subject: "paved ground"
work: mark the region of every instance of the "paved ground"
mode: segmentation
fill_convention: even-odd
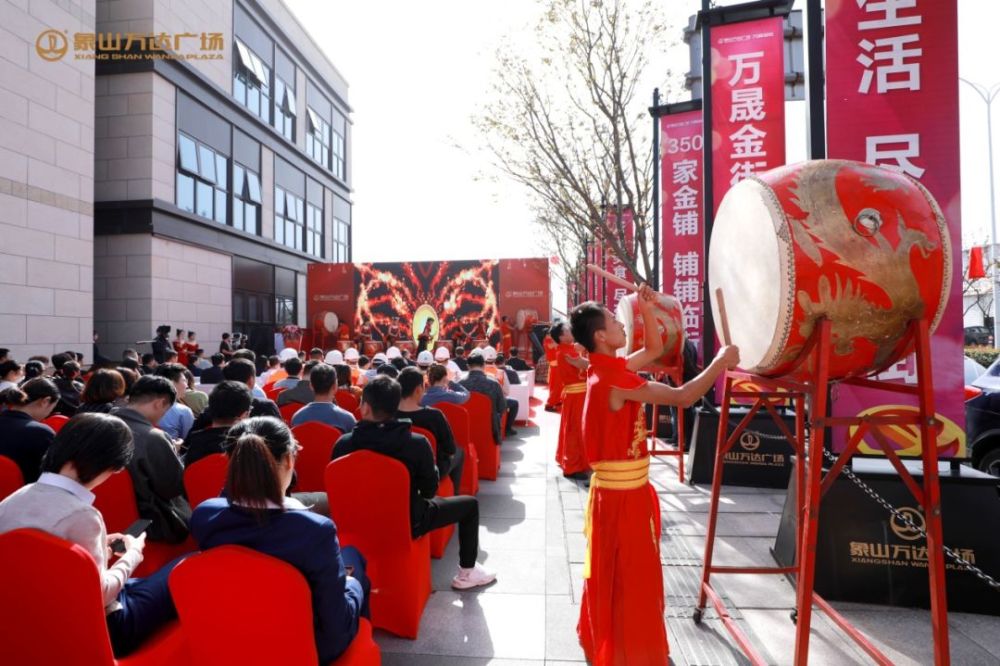
[[[553,460],[559,416],[537,410],[535,427],[520,427],[520,437],[504,442],[499,480],[480,484],[481,561],[498,571],[499,581],[485,591],[457,593],[449,588],[457,563],[457,535],[442,560],[433,561],[433,593],[424,612],[418,640],[412,641],[376,632],[386,666],[428,666],[544,664],[553,666],[584,662],[575,631],[579,608],[584,541],[582,526],[586,489],[562,478]],[[748,664],[731,642],[719,619],[709,612],[700,627],[690,620],[701,569],[710,489],[679,484],[674,463],[657,459],[650,474],[658,490],[663,513],[662,557],[667,599],[666,618],[674,665]],[[790,664],[795,632],[787,612],[794,604],[794,589],[781,576],[739,576],[713,581],[744,630],[772,664]],[[716,550],[718,564],[774,565],[768,550],[774,542],[785,492],[732,487],[724,489]],[[925,611],[838,602],[836,606],[897,664],[933,664],[929,614]],[[1000,665],[1000,617],[953,613],[950,617],[953,665]],[[866,664],[871,660],[841,636],[823,616],[814,615],[810,664]]]

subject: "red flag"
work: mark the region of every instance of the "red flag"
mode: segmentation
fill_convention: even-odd
[[[986,276],[983,258],[983,247],[972,247],[969,255],[968,278],[971,279],[985,278]]]

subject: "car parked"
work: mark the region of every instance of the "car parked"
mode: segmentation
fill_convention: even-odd
[[[994,343],[993,331],[984,326],[972,326],[964,328],[965,336],[965,345],[970,346],[970,345],[987,346],[992,347]]]
[[[973,465],[978,469],[996,476],[1000,476],[1000,358],[981,374],[970,382],[969,377],[977,372],[976,367],[969,367],[976,362],[966,357],[965,362],[966,384],[966,395],[965,410],[967,442]]]

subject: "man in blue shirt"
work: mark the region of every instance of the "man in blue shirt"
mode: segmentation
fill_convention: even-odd
[[[353,415],[340,407],[335,402],[334,397],[337,387],[337,376],[334,368],[324,363],[320,363],[314,367],[310,376],[310,381],[315,396],[314,401],[299,409],[294,415],[291,421],[293,427],[311,421],[317,421],[338,429],[343,433],[351,432],[357,423]]]
[[[175,440],[184,440],[192,429],[195,419],[192,410],[180,401],[180,396],[184,395],[188,389],[184,366],[177,363],[167,363],[157,366],[156,374],[164,377],[173,384],[178,398],[158,422],[157,426]]]
[[[464,405],[469,399],[469,391],[463,386],[457,382],[449,381],[447,368],[440,364],[433,364],[427,371],[427,379],[428,387],[420,401],[420,407],[432,406],[438,403],[443,402],[459,405]]]

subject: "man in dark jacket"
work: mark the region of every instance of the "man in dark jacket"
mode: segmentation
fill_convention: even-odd
[[[353,431],[342,436],[335,445],[332,456],[333,460],[360,450],[369,450],[398,460],[406,466],[410,477],[410,508],[412,537],[416,538],[432,530],[458,522],[460,561],[459,573],[453,578],[452,587],[456,589],[468,589],[492,583],[497,576],[477,563],[479,518],[478,500],[470,495],[445,498],[435,497],[438,484],[438,474],[433,453],[425,437],[411,433],[409,421],[402,421],[394,418],[400,403],[401,391],[399,383],[389,376],[379,375],[365,386],[360,407],[362,420]]]
[[[256,382],[256,369],[252,362],[243,358],[235,358],[227,364],[223,370],[224,379],[243,383],[252,391]],[[277,406],[272,400],[253,397],[249,417],[268,416],[281,420],[281,415]],[[203,429],[209,427],[212,421],[211,406],[209,405],[195,421],[191,431]]]
[[[183,466],[176,453],[174,443],[167,434],[153,425],[159,421],[176,400],[176,391],[172,383],[164,377],[150,375],[139,378],[129,392],[127,405],[112,412],[124,421],[132,432],[134,443],[134,455],[127,468],[133,482],[139,516],[153,521],[146,532],[150,540],[178,543],[187,538],[191,509],[184,495]]]
[[[518,372],[527,371],[531,369],[527,362],[519,357],[519,349],[516,347],[512,347],[510,351],[510,357],[508,364],[511,368]]]
[[[468,390],[486,395],[491,401],[493,408],[492,428],[495,441],[499,443],[502,439],[500,426],[503,413],[507,411],[508,405],[502,389],[497,380],[485,374],[485,360],[483,354],[477,349],[469,356],[468,361],[469,372],[467,377],[459,382],[464,387]]]
[[[450,476],[457,492],[461,482],[464,460],[464,450],[456,446],[451,428],[443,413],[438,409],[421,406],[421,399],[425,393],[423,372],[416,368],[405,368],[397,378],[401,388],[401,400],[395,418],[409,420],[413,426],[425,429],[432,433],[436,441],[436,457],[439,479]]]
[[[157,364],[166,362],[166,356],[168,351],[172,350],[172,346],[168,338],[171,329],[169,325],[161,325],[156,330],[157,335],[152,342],[152,353]]]

